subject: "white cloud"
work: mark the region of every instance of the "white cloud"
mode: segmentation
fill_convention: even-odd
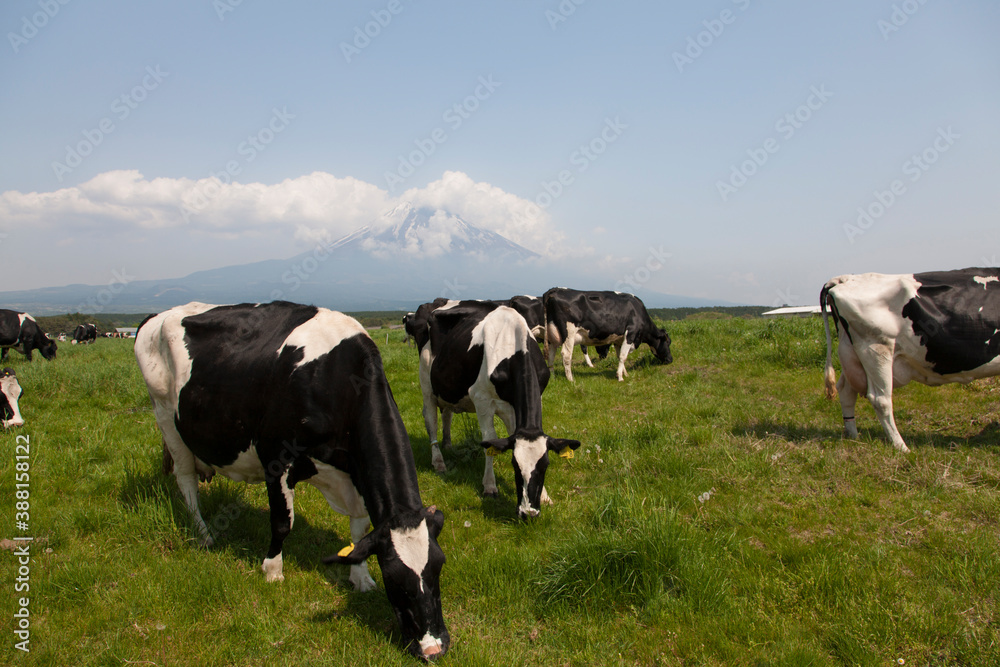
[[[565,254],[565,235],[552,229],[550,216],[531,202],[484,182],[476,182],[463,172],[448,171],[439,179],[422,188],[413,188],[403,193],[400,200],[412,202],[416,207],[427,206],[448,211],[477,226],[494,231],[515,242],[543,255],[558,256]]]
[[[44,193],[9,191],[0,194],[0,218],[12,225],[27,224],[36,229],[57,231],[63,239],[95,231],[112,238],[116,232],[167,229],[187,230],[227,238],[254,232],[290,232],[297,240],[312,243],[334,239],[372,222],[401,202],[410,201],[417,207],[426,206],[447,210],[472,224],[496,232],[539,253],[553,256],[566,254],[564,235],[552,229],[550,215],[531,206],[531,202],[484,182],[475,182],[465,173],[450,171],[424,188],[412,188],[396,199],[375,185],[350,177],[340,178],[319,171],[271,185],[259,183],[223,183],[217,179],[159,178],[148,179],[136,170],[107,171],[77,186]],[[419,240],[424,250],[444,251],[448,240],[438,235]]]

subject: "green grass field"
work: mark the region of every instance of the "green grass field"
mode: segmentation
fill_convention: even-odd
[[[517,522],[511,462],[497,459],[498,500],[480,497],[483,457],[473,416],[456,416],[448,474],[434,473],[421,417],[416,354],[397,331],[372,333],[412,441],[424,503],[444,509],[442,602],[453,643],[443,665],[892,665],[1000,665],[1000,402],[1000,383],[994,380],[932,389],[915,384],[896,391],[896,420],[913,453],[900,455],[887,443],[867,401],[858,401],[859,441],[842,441],[839,402],[823,398],[825,342],[821,320],[728,319],[669,322],[675,363],[658,366],[645,346],[630,358],[626,382],[614,381],[615,355],[588,370],[577,360],[574,385],[555,372],[543,397],[546,432],[584,442],[572,461],[553,456],[545,484],[555,503],[532,522]],[[284,550],[285,582],[266,585],[259,568],[270,533],[264,489],[217,478],[201,489],[203,514],[217,538],[215,548],[199,549],[173,478],[161,475],[160,439],[129,340],[101,340],[89,347],[61,345],[56,362],[9,357],[26,392],[20,403],[26,426],[0,434],[0,538],[32,535],[29,592],[16,592],[19,562],[10,548],[0,552],[0,608],[5,619],[0,663],[11,665],[415,665],[403,650],[384,591],[357,595],[347,584],[347,567],[324,566],[320,560],[349,542],[348,519],[330,511],[318,491],[304,483],[296,497],[296,521]],[[15,526],[16,435],[30,439],[30,526],[25,532]],[[20,597],[30,597],[30,654],[17,651],[14,614]],[[374,558],[369,569],[382,586]]]

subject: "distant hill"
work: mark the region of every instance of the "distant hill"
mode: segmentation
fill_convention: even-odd
[[[275,259],[196,272],[181,278],[133,281],[111,293],[106,286],[75,285],[0,293],[0,306],[40,315],[76,312],[152,313],[192,301],[215,303],[265,302],[283,299],[346,311],[412,310],[421,303],[441,296],[460,299],[500,299],[519,294],[539,295],[554,285],[597,290],[613,289],[614,281],[591,271],[554,262],[494,232],[476,226],[447,211],[402,204],[365,227],[288,259]],[[733,306],[737,304],[639,290],[635,293],[650,307],[680,307]]]

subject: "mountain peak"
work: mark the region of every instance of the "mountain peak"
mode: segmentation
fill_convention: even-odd
[[[448,256],[470,257],[495,260],[522,260],[540,256],[536,253],[525,248],[496,233],[471,224],[459,216],[442,209],[427,207],[416,207],[410,202],[402,202],[373,222],[335,241],[329,249],[358,249],[379,258],[439,259]]]

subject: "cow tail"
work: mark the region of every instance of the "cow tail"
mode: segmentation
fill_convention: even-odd
[[[829,315],[827,308],[828,293],[831,285],[827,284],[823,288],[820,295],[821,309],[826,337],[827,353],[824,373],[825,383],[825,391],[827,399],[832,399],[837,396],[836,380],[836,376],[832,361],[832,340],[829,322]]]

